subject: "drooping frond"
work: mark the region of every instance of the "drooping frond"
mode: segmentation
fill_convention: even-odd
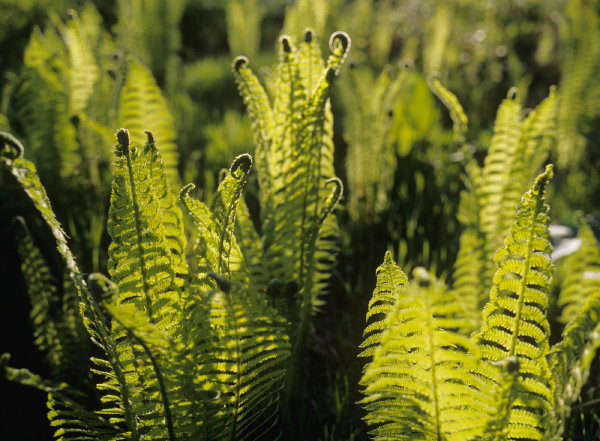
[[[127,65],[126,80],[120,92],[118,119],[117,126],[126,128],[130,131],[132,142],[140,146],[144,144],[146,140],[145,130],[151,128],[157,145],[159,145],[163,160],[166,174],[173,191],[179,189],[179,180],[177,168],[178,161],[175,122],[160,89],[157,85],[150,71],[135,59],[129,59]]]
[[[17,248],[21,262],[21,270],[27,286],[27,291],[31,304],[30,316],[34,329],[34,341],[37,347],[45,353],[46,358],[55,379],[60,375],[62,367],[63,350],[59,333],[58,325],[53,314],[58,303],[56,283],[39,249],[34,243],[30,233],[23,219],[19,217],[17,221],[19,225],[17,233]]]
[[[139,437],[135,415],[131,407],[129,390],[117,351],[117,345],[109,330],[109,326],[94,298],[89,291],[72,253],[68,246],[66,236],[52,209],[45,190],[40,181],[34,165],[23,157],[24,150],[22,144],[9,134],[0,131],[0,158],[23,188],[50,229],[55,239],[58,250],[64,260],[68,273],[76,288],[81,304],[80,308],[83,321],[92,341],[99,346],[106,356],[106,360],[97,360],[102,366],[105,377],[110,378],[115,384],[108,389],[116,393],[109,394],[110,401],[119,404],[111,408],[111,412],[114,416],[111,421],[117,423],[121,422],[127,425],[126,433],[132,439],[137,441]]]
[[[547,359],[550,328],[546,315],[548,304],[548,292],[553,270],[550,258],[551,247],[548,229],[548,209],[544,197],[545,188],[552,175],[552,167],[548,166],[545,172],[537,177],[530,191],[524,195],[517,209],[517,214],[503,245],[498,251],[496,257],[497,270],[494,276],[489,303],[484,307],[482,327],[471,337],[480,347],[484,358],[491,361],[500,361],[516,355],[519,365],[519,383],[510,416],[508,439],[513,440],[524,439],[541,440],[545,434],[544,419],[552,408],[554,387]]]
[[[582,388],[589,377],[590,367],[600,343],[600,288],[588,294],[586,301],[578,312],[577,316],[568,324],[563,332],[562,339],[559,343],[552,347],[548,357],[556,385],[555,394],[555,406],[550,423],[548,440],[561,440],[566,421],[570,415],[571,407],[578,398]]]
[[[80,394],[70,388],[64,383],[57,384],[47,381],[25,369],[16,369],[7,365],[9,358],[8,354],[3,354],[0,363],[0,377],[20,384],[38,389],[48,394],[48,416],[51,426],[55,428],[54,437],[57,441],[61,441],[126,440],[119,432],[119,428],[100,415],[86,409],[76,401],[82,398]]]
[[[600,290],[600,249],[596,239],[592,230],[584,220],[581,224],[578,236],[580,242],[578,250],[566,257],[565,267],[569,270],[561,285],[558,298],[558,305],[562,310],[559,320],[564,324],[566,324],[577,317],[582,307],[590,296],[595,292]]]
[[[366,422],[373,427],[372,433],[375,440],[480,440],[489,418],[496,417],[498,388],[489,386],[484,380],[487,376],[499,377],[496,368],[483,362],[475,345],[459,333],[465,322],[460,316],[460,307],[445,286],[421,269],[415,270],[415,279],[406,287],[401,285],[406,278],[387,255],[386,260],[378,272],[378,285],[370,305],[369,314],[385,314],[383,318],[366,328],[367,338],[362,346],[368,349],[360,355],[373,355],[372,362],[366,365],[361,381],[366,396],[361,402],[367,411]],[[376,331],[369,336],[369,330]]]

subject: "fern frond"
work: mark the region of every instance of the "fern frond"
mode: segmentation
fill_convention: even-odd
[[[579,232],[577,237],[580,242],[579,247],[575,252],[566,257],[565,267],[570,270],[562,282],[559,293],[558,300],[558,305],[562,310],[559,320],[561,323],[566,324],[577,317],[582,307],[589,297],[596,291],[600,291],[600,249],[596,239],[592,230],[586,222],[582,221]]]
[[[549,351],[548,344],[550,329],[546,314],[548,306],[548,293],[553,267],[550,259],[551,245],[549,241],[547,206],[544,197],[545,188],[552,175],[552,167],[548,166],[545,172],[537,177],[530,191],[524,195],[517,209],[517,214],[503,245],[498,251],[496,257],[497,270],[494,276],[489,303],[484,307],[482,327],[471,337],[481,348],[483,358],[493,361],[500,361],[515,355],[519,363],[519,384],[510,417],[508,436],[511,440],[525,438],[539,440],[545,435],[544,418],[552,410],[554,385],[546,357]]]
[[[135,59],[130,59],[127,64],[126,80],[120,92],[119,103],[118,126],[125,127],[130,131],[132,142],[140,146],[146,141],[145,129],[151,128],[156,142],[160,147],[166,174],[173,191],[179,189],[179,178],[177,169],[178,161],[175,122],[160,89],[157,85],[150,71]]]
[[[360,219],[372,222],[377,219],[377,215],[388,206],[388,193],[393,183],[393,172],[396,160],[393,146],[388,138],[392,121],[392,109],[396,102],[401,86],[404,82],[405,76],[397,73],[389,65],[374,79],[369,69],[351,66],[348,79],[342,82],[341,95],[347,109],[344,137],[348,144],[348,152],[346,160],[347,178],[349,189],[349,210],[352,217],[356,220]]]
[[[57,441],[112,440],[126,440],[121,434],[118,427],[99,415],[84,408],[77,400],[81,398],[80,394],[70,388],[64,383],[57,384],[47,381],[25,369],[17,369],[6,366],[8,362],[8,354],[3,354],[0,363],[0,377],[20,384],[38,389],[48,394],[48,416],[51,426],[55,428],[54,437]]]
[[[364,387],[365,398],[361,402],[367,411],[366,422],[375,428],[371,432],[376,440],[478,440],[490,418],[496,416],[496,388],[486,384],[484,377],[499,375],[493,366],[485,364],[480,357],[476,346],[458,331],[466,324],[460,316],[460,307],[445,286],[421,269],[415,272],[415,280],[405,287],[400,284],[406,279],[387,255],[386,260],[378,275],[378,287],[371,302],[369,313],[384,313],[385,317],[367,327],[366,334],[370,329],[376,331],[362,343],[367,349],[362,355],[373,355],[372,362],[366,365],[360,382]]]
[[[486,251],[488,256],[492,256],[510,225],[513,207],[507,214],[504,199],[507,192],[507,187],[511,185],[511,162],[516,154],[521,131],[521,105],[516,90],[510,90],[508,96],[499,107],[494,126],[494,134],[484,164],[481,181],[481,190],[482,194],[480,222],[482,231],[486,237]]]
[[[140,312],[147,315],[152,323],[156,323],[164,329],[173,327],[177,319],[179,308],[179,300],[177,274],[177,268],[182,265],[181,255],[170,252],[166,236],[160,202],[155,194],[152,177],[148,172],[148,167],[145,157],[136,145],[131,142],[127,130],[121,129],[117,135],[118,144],[115,146],[116,160],[113,166],[113,181],[110,210],[107,228],[112,240],[109,249],[109,272],[113,280],[119,287],[119,303],[134,303]],[[175,205],[171,205],[171,210],[179,210]],[[174,266],[174,256],[177,262]]]
[[[394,309],[397,299],[408,282],[408,278],[394,262],[390,251],[387,251],[384,257],[384,262],[376,269],[377,280],[377,284],[372,297],[368,305],[368,310],[366,318],[368,324],[363,334],[364,340],[360,346],[364,350],[358,355],[362,357],[372,357],[374,353],[381,341],[382,336],[386,329],[386,321],[388,316]]]
[[[107,361],[102,361],[105,376],[112,379],[116,384],[109,389],[115,391],[120,395],[110,394],[112,401],[117,400],[121,404],[116,411],[119,416],[119,421],[126,422],[131,438],[135,441],[139,440],[136,419],[131,406],[129,389],[117,351],[117,345],[109,330],[109,326],[94,298],[89,291],[72,253],[68,246],[66,236],[51,206],[44,187],[40,181],[33,163],[23,158],[24,149],[20,142],[11,135],[0,131],[0,159],[14,176],[27,194],[51,231],[55,239],[58,250],[64,260],[68,273],[74,284],[81,302],[81,313],[84,323],[92,341],[100,347],[107,357]]]
[[[587,296],[587,300],[578,312],[577,316],[568,324],[563,332],[562,340],[552,348],[548,356],[548,360],[552,369],[556,385],[555,394],[555,407],[550,423],[549,440],[561,440],[565,425],[570,413],[571,407],[578,398],[582,388],[589,377],[590,367],[600,343],[600,290],[597,290]]]
[[[444,87],[442,83],[436,78],[430,78],[428,82],[431,89],[434,93],[442,102],[448,110],[453,123],[453,130],[455,142],[461,143],[465,141],[465,136],[468,130],[468,119],[456,95]]]
[[[17,218],[19,226],[17,234],[17,249],[21,262],[21,270],[27,286],[27,291],[31,304],[30,316],[34,329],[34,342],[39,349],[45,353],[46,359],[52,371],[54,378],[59,378],[62,368],[63,349],[57,323],[54,314],[58,302],[56,282],[43,258],[39,249],[34,243],[30,233],[23,219]]]

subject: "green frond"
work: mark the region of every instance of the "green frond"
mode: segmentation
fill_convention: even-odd
[[[408,278],[394,262],[391,254],[388,250],[385,255],[383,264],[376,269],[377,279],[377,283],[371,299],[368,305],[368,311],[366,316],[367,326],[363,334],[364,340],[360,346],[364,350],[358,355],[362,357],[371,357],[381,342],[382,335],[385,331],[386,321],[388,316],[394,309],[397,299],[400,295],[408,282]]]
[[[190,214],[196,227],[196,242],[194,246],[194,253],[196,260],[196,276],[197,280],[200,273],[204,274],[210,271],[238,280],[245,280],[248,276],[245,259],[238,245],[234,232],[237,208],[252,162],[250,155],[244,154],[234,160],[226,176],[220,184],[210,209],[203,203],[190,196],[190,192],[194,188],[193,184],[185,185],[180,194],[180,198]]]
[[[115,385],[108,389],[118,392],[118,396],[114,394],[109,395],[113,401],[117,400],[120,404],[117,410],[118,420],[126,423],[132,439],[137,441],[139,437],[135,416],[131,408],[129,390],[117,351],[117,345],[109,330],[109,326],[94,298],[89,291],[72,253],[68,246],[66,236],[51,206],[44,187],[40,181],[33,163],[23,158],[24,149],[20,142],[10,134],[0,132],[0,159],[13,175],[22,187],[50,229],[56,241],[57,248],[63,259],[69,275],[75,285],[80,301],[80,307],[83,321],[93,343],[99,346],[107,357],[106,361],[100,360],[105,377],[110,378]],[[107,283],[102,283],[98,286],[107,287]]]
[[[558,300],[558,305],[562,310],[559,320],[561,323],[566,324],[577,317],[582,307],[589,297],[595,292],[600,290],[600,249],[596,239],[592,230],[586,222],[582,221],[577,238],[580,242],[579,247],[575,252],[565,258],[565,267],[570,270],[562,282],[559,293]]]
[[[27,286],[27,291],[31,304],[30,316],[34,329],[34,342],[39,349],[45,353],[46,359],[52,371],[54,378],[59,378],[62,368],[62,358],[64,357],[61,339],[59,333],[58,324],[54,313],[58,303],[56,281],[52,275],[38,247],[34,244],[33,239],[23,219],[18,217],[17,222],[19,226],[16,237],[18,254],[21,260],[21,270]]]
[[[589,377],[591,364],[595,357],[597,350],[600,345],[600,289],[588,294],[585,302],[574,319],[567,325],[563,332],[561,341],[553,347],[548,355],[548,359],[550,364],[556,385],[555,394],[555,408],[550,421],[549,440],[561,440],[565,425],[570,413],[571,407],[579,397],[582,388]]]
[[[135,59],[129,59],[127,63],[126,79],[119,96],[118,127],[125,127],[130,131],[132,142],[140,146],[144,144],[146,140],[145,130],[151,127],[156,143],[160,147],[166,174],[173,191],[179,188],[179,178],[177,169],[178,161],[175,122],[166,102],[150,71]]]
[[[207,390],[211,390],[218,394],[216,412],[209,422],[208,435],[206,439],[225,440],[244,440],[259,439],[262,434],[276,424],[279,392],[283,385],[286,363],[290,353],[290,344],[286,333],[288,324],[274,309],[268,306],[264,296],[233,283],[227,290],[217,289],[206,298],[210,308],[209,318],[211,346],[208,353],[202,357],[206,365],[196,378]]]
[[[468,119],[456,95],[444,87],[442,83],[436,78],[429,78],[429,85],[431,89],[449,111],[453,123],[454,141],[460,143],[465,142],[465,136],[468,130]]]
[[[303,293],[301,304],[317,306],[319,302],[318,296],[325,286],[337,253],[338,226],[333,213],[321,221],[322,204],[328,197],[327,180],[334,176],[332,131],[333,127],[329,99],[332,84],[349,50],[350,40],[346,34],[339,32],[332,35],[330,42],[331,53],[325,67],[313,31],[306,28],[303,39],[297,47],[289,36],[280,37],[280,61],[276,71],[274,101],[270,104],[266,93],[256,77],[248,68],[248,60],[241,56],[233,61],[234,76],[251,118],[257,146],[255,160],[258,177],[262,227],[263,269],[256,271],[286,284],[295,282]],[[269,282],[263,278],[262,285]]]
[[[171,253],[171,257],[174,271],[177,276],[176,281],[181,289],[183,279],[187,274],[188,270],[185,258],[187,243],[184,231],[184,226],[183,217],[181,211],[177,205],[177,200],[169,184],[162,159],[162,155],[157,146],[154,137],[150,132],[146,132],[147,137],[147,141],[143,148],[149,175],[152,181],[152,188],[159,202],[165,236],[165,241]]]
[[[475,345],[459,333],[466,323],[460,316],[461,310],[454,297],[443,284],[421,269],[415,270],[415,279],[407,287],[402,284],[407,280],[387,255],[383,266],[378,271],[378,285],[370,304],[369,315],[383,314],[382,318],[367,327],[367,338],[362,346],[368,348],[361,355],[373,356],[372,362],[366,365],[360,382],[366,396],[361,402],[367,411],[366,422],[373,427],[372,433],[375,440],[469,440],[480,439],[490,418],[496,417],[498,388],[489,386],[484,380],[487,376],[499,376],[497,369],[483,362]]]
[[[33,387],[48,394],[48,416],[51,426],[55,428],[54,437],[56,441],[113,440],[126,440],[119,432],[119,428],[101,416],[84,408],[77,400],[81,398],[80,394],[70,388],[64,383],[57,384],[47,381],[25,369],[16,369],[6,365],[0,367],[0,377],[26,386]],[[3,354],[0,365],[8,363],[8,354]]]
[[[551,248],[548,229],[548,209],[544,197],[545,188],[552,175],[552,167],[548,166],[545,172],[537,177],[530,191],[524,195],[518,207],[514,222],[502,246],[498,251],[496,257],[497,270],[494,276],[489,303],[484,307],[482,327],[471,337],[480,347],[484,358],[491,361],[500,361],[515,355],[519,363],[519,384],[510,417],[508,439],[542,439],[545,433],[544,418],[552,410],[554,385],[547,360],[550,327],[546,315],[548,304],[548,292],[553,270],[550,258]]]
[[[109,247],[108,269],[112,279],[119,287],[119,303],[134,303],[140,312],[147,315],[150,321],[157,324],[164,329],[172,327],[178,321],[180,295],[177,269],[186,264],[181,255],[170,251],[169,243],[163,222],[161,203],[155,192],[153,176],[149,173],[152,169],[146,161],[146,157],[130,139],[128,133],[124,128],[117,133],[117,144],[115,148],[116,159],[113,165],[113,179],[111,199],[107,229],[112,241]],[[178,208],[172,202],[167,202],[170,206],[172,215]]]
[[[372,221],[377,219],[377,215],[388,206],[388,194],[393,182],[393,172],[395,164],[394,146],[388,136],[393,120],[392,110],[396,103],[401,88],[406,77],[387,66],[375,79],[368,69],[352,65],[348,76],[341,83],[341,96],[347,110],[344,127],[344,137],[349,146],[346,160],[347,180],[349,197],[348,206],[351,216],[356,220],[360,219]]]
[[[507,214],[504,199],[508,191],[508,187],[512,185],[511,164],[517,152],[522,123],[521,118],[521,104],[516,91],[512,88],[508,97],[500,104],[494,126],[494,134],[483,166],[481,181],[481,212],[480,217],[481,229],[486,237],[486,251],[488,256],[492,256],[506,233],[511,222],[514,206]]]

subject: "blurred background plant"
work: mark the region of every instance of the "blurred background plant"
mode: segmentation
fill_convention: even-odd
[[[110,154],[113,132],[124,125],[136,140],[148,129],[154,132],[177,190],[180,182],[195,182],[201,198],[208,199],[219,181],[219,171],[241,152],[255,153],[251,125],[229,69],[233,56],[246,55],[270,95],[275,89],[272,74],[277,58],[273,43],[281,33],[299,35],[309,26],[322,41],[335,30],[345,30],[352,38],[352,50],[333,95],[335,168],[345,185],[344,209],[340,212],[341,252],[321,314],[317,314],[308,347],[312,370],[306,407],[312,427],[306,429],[313,439],[334,440],[366,439],[355,385],[362,367],[356,357],[367,304],[375,282],[374,271],[386,250],[393,250],[407,274],[415,266],[425,266],[442,278],[450,278],[464,224],[457,219],[469,161],[482,165],[492,143],[497,110],[510,88],[516,87],[521,105],[518,113],[523,118],[545,98],[551,85],[557,85],[556,130],[548,158],[557,164],[549,198],[554,222],[568,226],[571,237],[579,229],[575,209],[585,213],[594,233],[600,231],[600,83],[600,3],[596,0],[449,0],[175,0],[59,0],[0,1],[0,130],[9,131],[23,139],[29,159],[34,161],[85,272],[105,271],[107,235],[104,230],[110,175]],[[29,274],[18,280],[13,274],[20,273],[17,247],[37,247],[52,301],[53,316],[73,317],[56,311],[72,309],[70,288],[62,283],[64,269],[32,207],[19,197],[13,179],[0,169],[1,271],[8,296],[2,296],[3,345],[18,363],[52,375],[52,363],[36,352],[26,293],[35,282]],[[451,118],[427,84],[434,77],[455,94],[470,119],[462,141],[456,139]],[[599,435],[600,424],[597,420],[599,387],[589,386],[571,421],[572,434],[585,427],[587,440]],[[39,406],[35,424],[23,425],[10,439],[48,439],[43,405]],[[258,194],[255,178],[251,176],[245,200],[256,214]],[[27,224],[27,240],[21,233],[11,220],[22,215]],[[1,418],[16,419],[15,409],[4,409]],[[552,324],[558,333],[563,325],[557,319]],[[564,258],[557,260],[559,280]],[[597,362],[593,377],[598,382]]]

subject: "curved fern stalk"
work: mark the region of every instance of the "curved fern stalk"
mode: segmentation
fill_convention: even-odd
[[[578,235],[578,239],[581,241],[578,249],[572,254],[566,257],[565,266],[569,271],[561,285],[557,302],[562,311],[559,319],[561,323],[566,324],[577,317],[584,304],[591,295],[600,290],[600,249],[596,239],[592,230],[586,222],[582,221]]]
[[[177,168],[178,162],[175,123],[160,89],[148,69],[134,59],[128,59],[125,82],[120,92],[119,99],[119,109],[117,121],[118,127],[126,127],[130,131],[132,142],[138,145],[143,145],[146,140],[145,128],[152,128],[154,137],[160,148],[168,181],[173,191],[178,190],[180,183]]]
[[[106,375],[112,378],[117,384],[112,390],[118,390],[119,395],[109,394],[109,400],[117,405],[111,412],[116,415],[115,422],[125,422],[128,435],[132,440],[139,441],[138,425],[131,404],[130,390],[126,381],[123,366],[117,352],[117,346],[110,332],[109,328],[96,302],[89,291],[72,253],[68,246],[66,236],[52,209],[45,190],[38,177],[34,164],[23,158],[24,148],[18,140],[8,133],[0,132],[0,159],[7,167],[23,188],[50,229],[55,239],[58,250],[65,262],[69,276],[73,281],[81,301],[81,311],[84,323],[92,341],[104,351],[107,357],[106,361],[98,360],[106,370]]]
[[[360,403],[367,409],[366,422],[374,428],[371,432],[376,440],[480,440],[489,419],[496,416],[497,388],[488,386],[484,380],[486,375],[498,376],[497,370],[483,362],[475,345],[458,332],[465,324],[453,296],[441,282],[432,279],[422,268],[415,271],[415,280],[406,287],[406,278],[387,254],[383,265],[378,270],[378,284],[369,308],[368,317],[376,317],[365,331],[366,338],[362,345],[365,349],[361,356],[373,356],[372,361],[366,365],[360,382],[366,396]]]
[[[548,229],[548,209],[544,197],[545,188],[552,175],[552,166],[547,166],[546,171],[537,177],[530,191],[524,195],[517,209],[517,214],[503,245],[498,251],[496,257],[497,270],[494,276],[489,303],[484,307],[482,327],[471,337],[479,346],[484,358],[491,361],[500,361],[516,355],[520,366],[518,375],[519,381],[509,420],[508,440],[526,439],[541,440],[545,434],[545,419],[552,410],[554,399],[554,383],[547,359],[550,328],[546,315],[548,304],[548,292],[553,270],[550,258],[551,247]]]
[[[465,142],[465,136],[468,130],[468,118],[456,95],[444,87],[442,83],[435,77],[431,77],[428,79],[429,87],[445,106],[448,110],[453,124],[454,142],[461,143]]]
[[[588,295],[587,300],[579,311],[577,316],[568,324],[563,332],[562,340],[552,348],[547,357],[551,367],[556,385],[555,394],[555,407],[550,422],[550,427],[546,440],[561,440],[565,425],[570,413],[572,406],[578,398],[581,390],[589,376],[591,364],[595,357],[597,349],[600,345],[600,289]]]

